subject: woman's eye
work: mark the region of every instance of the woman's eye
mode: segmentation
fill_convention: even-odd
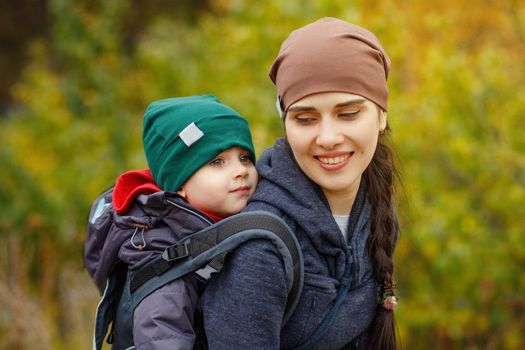
[[[315,121],[316,120],[315,115],[311,114],[298,114],[300,115],[296,115],[294,118],[298,123],[303,124],[307,124]]]
[[[360,111],[361,110],[357,110],[353,111],[347,111],[339,113],[339,117],[341,117],[347,119],[351,119],[357,117]]]
[[[208,163],[209,165],[214,166],[219,166],[223,164],[224,164],[224,160],[220,158],[216,158],[214,159]]]

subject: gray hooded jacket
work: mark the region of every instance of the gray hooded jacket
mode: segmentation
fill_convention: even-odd
[[[345,348],[367,330],[375,314],[377,305],[376,288],[371,263],[366,250],[366,243],[369,235],[371,207],[366,199],[365,190],[361,185],[349,219],[348,242],[344,238],[334,219],[324,196],[318,187],[310,181],[298,167],[286,140],[278,140],[274,147],[264,152],[256,164],[260,177],[260,183],[246,210],[265,210],[280,216],[295,233],[303,251],[305,274],[303,292],[296,309],[290,320],[281,331],[281,326],[286,299],[286,292],[283,266],[273,246],[263,241],[248,242],[237,249],[230,257],[222,271],[208,283],[201,298],[206,333],[209,349],[291,349],[305,342],[317,329],[334,302],[346,265],[350,264],[351,287],[324,336],[313,345],[313,349],[340,349]]]

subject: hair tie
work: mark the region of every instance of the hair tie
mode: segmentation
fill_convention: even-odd
[[[397,302],[397,298],[394,292],[394,290],[396,286],[391,282],[385,282],[385,283],[381,285],[381,289],[379,303],[383,308],[390,311],[394,311],[398,303]]]
[[[394,311],[397,305],[397,299],[395,295],[392,295],[388,296],[384,296],[381,302],[382,307],[388,310],[393,311]]]

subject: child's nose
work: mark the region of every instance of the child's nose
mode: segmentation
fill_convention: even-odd
[[[237,178],[241,178],[246,177],[249,173],[246,165],[242,164],[243,163],[238,163],[234,171],[234,177]]]

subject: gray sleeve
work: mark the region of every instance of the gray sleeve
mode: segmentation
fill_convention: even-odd
[[[196,287],[187,277],[171,282],[155,291],[144,299],[136,308],[134,312],[133,329],[133,339],[137,350],[183,350],[192,349],[195,341],[195,333],[193,329],[194,321],[194,315],[198,301],[198,295]]]
[[[204,323],[209,349],[260,349],[271,350],[280,348],[280,331],[286,303],[287,293],[284,266],[280,256],[272,243],[262,240],[252,240],[237,248],[229,257],[222,271],[211,279],[203,292],[202,301]]]

